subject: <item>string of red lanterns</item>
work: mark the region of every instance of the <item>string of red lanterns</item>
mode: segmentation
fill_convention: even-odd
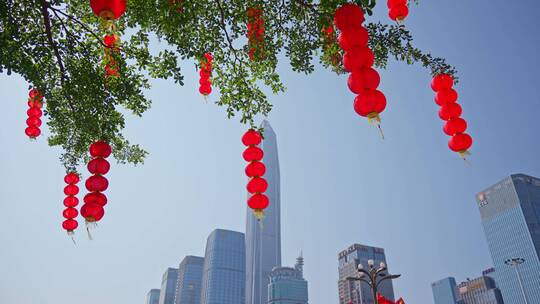
[[[448,145],[451,150],[457,153],[463,158],[470,154],[468,151],[472,145],[473,141],[471,136],[465,132],[467,128],[467,121],[461,118],[462,112],[462,108],[457,102],[458,96],[457,92],[453,89],[454,80],[450,75],[444,74],[438,74],[432,79],[431,86],[436,93],[435,98],[435,102],[441,107],[439,111],[439,117],[446,122],[443,128],[444,133],[451,136]]]
[[[246,187],[250,195],[247,202],[248,207],[252,209],[256,218],[260,221],[264,216],[264,211],[269,205],[269,198],[264,194],[268,187],[268,183],[263,177],[266,171],[266,167],[262,161],[264,154],[263,150],[258,146],[262,140],[261,134],[257,130],[250,129],[243,135],[242,140],[243,144],[247,147],[243,154],[244,160],[248,162],[245,172],[250,179]]]
[[[361,25],[365,20],[363,10],[357,4],[347,3],[338,8],[334,15],[334,24],[340,31],[338,38],[339,47],[344,51],[343,60],[343,65],[345,70],[350,73],[348,80],[348,86],[351,91],[357,95],[354,101],[354,109],[360,116],[367,117],[369,122],[376,122],[380,130],[380,124],[381,120],[379,114],[383,112],[386,107],[386,99],[383,93],[377,90],[380,83],[380,77],[377,71],[372,68],[374,61],[374,53],[368,46],[369,34],[366,28]]]
[[[76,196],[79,192],[79,188],[77,184],[80,180],[79,176],[74,172],[69,172],[64,178],[64,180],[67,185],[64,189],[64,193],[66,197],[63,202],[63,203],[66,208],[63,212],[63,216],[65,219],[62,224],[63,230],[64,228],[70,237],[74,234],[74,230],[78,227],[78,223],[75,218],[80,214],[76,208],[79,202],[78,198]]]
[[[394,21],[399,22],[403,21],[408,15],[409,14],[409,10],[407,4],[408,0],[387,0],[387,4],[389,11],[389,15],[390,19]]]
[[[26,121],[27,127],[25,130],[25,134],[31,139],[36,139],[41,133],[40,127],[42,123],[41,118],[42,114],[43,114],[41,109],[43,105],[43,97],[38,90],[34,88],[34,89],[30,90],[29,94],[29,98],[27,103],[29,108],[27,112],[28,117]]]
[[[248,54],[250,59],[253,60],[259,59],[264,57],[264,43],[265,27],[262,8],[254,7],[250,7],[247,11],[248,20],[247,23],[247,27],[248,47],[249,51]]]
[[[120,51],[119,46],[120,38],[115,34],[116,30],[115,21],[123,15],[126,9],[126,0],[90,0],[90,5],[94,14],[102,20],[102,28],[109,33],[103,37],[103,43],[105,46],[105,55],[104,59],[105,69],[105,78],[120,76],[118,62],[114,57]]]
[[[199,81],[200,85],[199,92],[205,97],[212,93],[212,88],[212,80],[211,80],[213,68],[213,56],[209,53],[204,53],[204,59],[200,63],[201,68],[199,73],[200,75],[200,79]]]
[[[93,159],[88,163],[87,168],[92,175],[86,180],[85,185],[89,192],[84,198],[84,204],[81,209],[81,214],[85,219],[87,224],[91,224],[100,221],[104,215],[104,207],[107,203],[107,197],[102,193],[107,189],[109,184],[107,179],[103,175],[107,174],[110,169],[110,165],[106,158],[110,156],[112,150],[109,144],[103,141],[96,141],[91,145],[89,150],[90,154]]]

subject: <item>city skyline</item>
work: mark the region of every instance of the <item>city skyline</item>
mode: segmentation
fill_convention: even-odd
[[[432,303],[431,283],[446,276],[475,277],[484,268],[493,266],[474,194],[508,175],[522,173],[540,177],[540,145],[538,139],[540,44],[537,36],[539,1],[518,1],[465,2],[447,1],[422,1],[412,7],[405,25],[414,35],[413,44],[437,56],[443,56],[458,69],[459,83],[455,85],[475,142],[467,163],[448,150],[430,85],[431,75],[419,65],[409,66],[389,59],[388,70],[380,68],[381,89],[387,97],[388,107],[381,117],[385,138],[381,141],[378,131],[354,113],[346,75],[338,75],[316,64],[314,74],[292,73],[286,59],[277,68],[288,91],[277,95],[268,95],[274,107],[268,118],[279,137],[281,185],[282,261],[293,261],[302,248],[308,264],[303,275],[309,282],[311,304],[337,303],[336,253],[356,241],[385,249],[392,272],[403,274],[394,284],[395,293],[409,303]],[[141,303],[150,288],[159,288],[161,275],[168,266],[176,267],[185,255],[204,256],[204,241],[215,227],[238,231],[245,231],[246,181],[242,153],[245,148],[240,139],[249,126],[241,124],[239,116],[226,121],[227,111],[212,104],[219,91],[205,102],[197,90],[200,78],[191,61],[185,61],[183,88],[163,80],[151,81],[154,89],[144,92],[155,102],[142,119],[126,118],[125,138],[150,152],[143,166],[122,165],[111,159],[110,182],[105,216],[89,242],[82,221],[75,235],[76,246],[61,228],[64,168],[57,161],[61,151],[47,146],[48,128],[44,121],[42,138],[30,143],[24,134],[29,84],[20,76],[0,74],[0,100],[5,100],[0,129],[0,213],[5,215],[0,223],[0,269],[9,276],[0,277],[0,302],[24,304],[92,304]],[[386,4],[379,3],[368,21],[388,20]],[[156,56],[164,45],[150,37],[152,54]],[[88,176],[86,166],[77,168]],[[264,117],[256,116],[257,126]]]

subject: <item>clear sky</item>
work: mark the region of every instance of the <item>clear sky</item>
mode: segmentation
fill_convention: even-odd
[[[337,303],[337,253],[353,243],[385,247],[390,270],[403,276],[394,283],[396,295],[405,297],[408,303],[432,303],[430,283],[446,276],[455,276],[458,281],[477,276],[492,264],[474,198],[475,194],[510,174],[519,172],[540,176],[538,132],[540,108],[540,34],[539,5],[537,1],[461,1],[421,1],[420,6],[414,6],[406,22],[414,35],[416,46],[446,58],[457,67],[461,81],[457,88],[474,143],[469,166],[448,150],[429,84],[430,74],[420,67],[393,62],[381,74],[381,89],[387,96],[388,106],[382,117],[386,140],[381,140],[376,130],[352,110],[353,95],[346,88],[346,78],[321,69],[308,76],[292,73],[286,61],[279,67],[288,92],[270,98],[275,106],[269,118],[277,134],[281,166],[283,264],[292,265],[299,251],[303,250],[311,304]],[[27,84],[17,76],[0,75],[0,99],[3,105],[0,129],[0,302],[23,304],[91,304],[142,304],[148,289],[159,287],[165,267],[177,267],[184,255],[203,255],[207,235],[216,228],[245,231],[245,180],[240,137],[246,128],[236,120],[227,120],[224,110],[204,101],[197,91],[198,80],[191,62],[185,62],[186,85],[178,88],[168,81],[156,81],[148,94],[155,103],[142,119],[129,119],[125,132],[131,141],[141,144],[151,153],[143,166],[113,165],[110,174],[109,203],[106,207],[106,215],[91,241],[79,229],[76,247],[60,228],[65,171],[57,159],[60,150],[48,147],[43,137],[33,144],[24,136]],[[381,1],[372,20],[387,20],[385,1]]]

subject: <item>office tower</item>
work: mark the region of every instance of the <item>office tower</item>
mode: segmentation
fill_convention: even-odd
[[[174,300],[176,292],[176,287],[178,276],[178,269],[172,268],[168,268],[165,272],[162,277],[162,283],[161,287],[159,300],[159,304],[174,304]]]
[[[220,229],[216,229],[210,235],[207,240],[203,269],[201,299],[201,304],[244,304],[245,296],[245,239],[243,233]]]
[[[434,304],[456,304],[457,300],[456,295],[456,282],[453,277],[449,277],[432,283],[432,291],[434,300]]]
[[[270,274],[270,283],[268,286],[268,304],[308,304],[308,286],[307,282],[303,277],[303,257],[300,255],[294,268],[288,267],[275,267]]]
[[[160,290],[158,289],[151,289],[147,294],[146,300],[146,304],[159,304]]]
[[[270,202],[269,208],[265,209],[265,217],[261,225],[254,216],[251,209],[247,208],[246,235],[246,280],[245,293],[246,304],[266,304],[268,295],[267,291],[267,287],[269,283],[269,276],[273,268],[281,266],[281,244],[280,221],[280,175],[276,135],[269,123],[265,120],[262,125],[264,129],[264,138],[261,147],[264,152],[264,161],[267,170],[264,176],[268,182],[268,189],[266,193]]]
[[[204,258],[195,256],[186,256],[179,265],[178,278],[176,288],[175,304],[200,304],[201,286],[204,261]]]
[[[502,296],[500,290],[496,288],[494,279],[485,275],[480,277],[460,283],[457,287],[458,293],[458,304],[504,304]]]
[[[501,291],[505,304],[526,304],[525,296],[529,304],[540,302],[540,179],[522,174],[517,174],[508,177],[477,195],[477,201],[481,216],[482,223],[495,269],[494,277]],[[525,261],[520,265],[511,266],[504,263],[507,259],[516,258],[521,258]]]
[[[374,303],[372,292],[368,285],[360,281],[356,281],[346,280],[347,277],[354,277],[358,276],[358,264],[362,264],[365,269],[369,269],[368,264],[368,260],[373,260],[375,266],[379,266],[381,262],[386,262],[384,249],[357,244],[355,244],[338,254],[339,263],[338,269],[339,275],[338,287],[339,291],[339,304],[369,304]],[[383,281],[379,287],[379,292],[388,300],[394,300],[393,286],[391,280]]]

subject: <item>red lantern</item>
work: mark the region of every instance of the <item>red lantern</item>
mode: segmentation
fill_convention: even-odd
[[[453,86],[453,77],[447,74],[438,74],[432,79],[431,84],[431,88],[436,92],[446,89],[451,89]]]
[[[90,145],[89,153],[90,152],[91,157],[100,157],[105,158],[109,157],[112,152],[112,150],[109,144],[103,141],[97,141]]]
[[[455,90],[450,88],[451,89],[447,89],[441,90],[437,92],[435,97],[435,101],[439,106],[443,106],[449,103],[454,103],[456,102],[458,98],[458,94]]]
[[[62,227],[67,231],[68,235],[73,235],[75,229],[77,228],[78,224],[76,220],[73,220],[78,216],[78,212],[76,208],[79,202],[76,196],[74,196],[78,194],[79,190],[78,186],[76,185],[80,179],[78,175],[74,172],[69,172],[64,178],[64,180],[67,185],[64,189],[64,192],[67,197],[64,199],[63,204],[67,207],[63,212],[63,216],[66,220],[63,222]]]
[[[262,137],[260,133],[259,132],[252,129],[250,129],[243,135],[242,139],[242,143],[247,146],[255,145],[259,145],[262,141]]]
[[[462,109],[460,105],[457,103],[449,103],[444,106],[443,105],[439,111],[439,117],[443,120],[447,121],[451,119],[460,117],[462,113]]]
[[[25,134],[31,139],[37,138],[41,133],[40,127],[42,124],[41,117],[43,113],[42,112],[41,107],[43,106],[42,101],[43,97],[42,96],[37,89],[33,88],[29,93],[29,99],[27,103],[29,107],[27,111],[28,117],[26,121],[27,127],[25,130]]]
[[[356,94],[360,94],[366,90],[376,90],[380,83],[380,77],[377,71],[372,68],[362,68],[353,72],[349,75],[348,82],[348,86],[351,91]]]
[[[88,163],[87,167],[90,173],[104,175],[108,173],[110,169],[110,165],[108,161],[103,158],[99,157],[92,160]]]
[[[348,51],[344,53],[343,58],[343,64],[345,71],[352,72],[358,69],[365,67],[371,67],[374,63],[374,53],[366,46],[361,47],[354,47]]]
[[[105,191],[108,187],[108,180],[104,177],[100,175],[93,175],[87,179],[85,185],[88,191],[93,192],[101,192]]]
[[[338,41],[339,45],[343,50],[347,51],[355,47],[359,47],[366,46],[368,42],[368,31],[363,27],[353,27],[344,32],[341,32],[338,37]]]
[[[99,17],[106,20],[118,19],[123,15],[126,9],[126,0],[90,0],[90,5],[94,14]]]
[[[264,155],[264,152],[258,147],[254,146],[250,146],[244,151],[243,156],[244,160],[248,161],[246,162],[257,161],[261,161]]]
[[[383,112],[386,106],[386,99],[383,93],[377,90],[367,90],[362,94],[358,95],[355,99],[354,106],[355,111],[361,116],[366,117],[370,119],[380,120],[379,114]]]
[[[263,193],[267,191],[268,185],[267,181],[264,178],[256,177],[254,178],[253,178],[248,182],[247,187],[246,187],[249,193]]]
[[[443,128],[443,130],[447,135],[452,136],[453,136],[458,133],[462,133],[466,131],[467,127],[467,123],[464,119],[460,118],[455,118],[447,121]]]
[[[341,31],[345,31],[348,29],[361,26],[365,19],[363,10],[357,5],[352,3],[345,3],[335,11],[334,18],[334,23],[337,28]]]
[[[257,193],[253,195],[248,199],[248,205],[251,209],[258,210],[262,210],[268,207],[269,203],[268,197],[266,195],[259,193]]]
[[[408,16],[409,12],[409,10],[407,6],[405,5],[400,5],[390,8],[389,13],[390,20],[391,19],[398,22],[402,21]]]
[[[249,177],[260,177],[264,175],[266,171],[266,167],[265,166],[262,162],[258,161],[251,161],[253,162],[249,163],[245,170],[246,175]]]
[[[92,193],[88,193],[84,198],[84,203],[87,204],[96,204],[101,206],[105,206],[107,203],[107,198],[103,193],[97,192],[90,192]]]
[[[81,216],[83,216],[87,222],[88,223],[92,223],[101,220],[104,215],[104,210],[102,206],[95,204],[84,204],[81,208]]]
[[[462,156],[466,154],[468,149],[472,146],[473,141],[471,136],[465,133],[458,133],[451,137],[448,143],[449,148],[453,151],[461,154]]]

